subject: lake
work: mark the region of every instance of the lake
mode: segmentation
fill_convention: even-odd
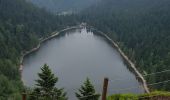
[[[67,93],[69,100],[75,100],[75,93],[80,87],[86,79],[88,77],[94,85],[98,93],[102,93],[102,89],[104,77],[108,77],[109,79],[108,94],[121,93],[143,93],[144,89],[140,87],[141,83],[137,80],[134,74],[130,71],[122,58],[119,53],[109,41],[104,37],[95,32],[85,28],[76,28],[78,29],[73,29],[60,33],[60,35],[41,44],[40,49],[24,57],[23,66],[22,78],[25,85],[30,87],[34,87],[35,81],[38,78],[37,73],[42,71],[40,69],[45,63],[49,65],[53,73],[59,78],[59,82],[55,85],[60,88],[63,87]],[[133,87],[135,88],[129,89],[125,89]]]

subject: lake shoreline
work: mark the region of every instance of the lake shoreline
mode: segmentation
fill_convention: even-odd
[[[79,25],[78,26],[74,26],[67,28],[64,29],[57,32],[57,31],[51,33],[56,33],[54,34],[42,39],[39,39],[39,41],[38,45],[30,50],[26,51],[25,53],[21,54],[20,59],[20,63],[19,70],[21,77],[20,77],[23,83],[24,83],[22,78],[23,64],[24,57],[38,50],[41,46],[41,44],[57,36],[62,32],[72,29],[79,28],[83,26]]]
[[[142,83],[142,85],[146,93],[150,93],[149,90],[148,86],[147,85],[146,81],[142,75],[137,69],[135,66],[135,65],[125,54],[120,48],[116,42],[114,41],[107,35],[101,31],[99,31],[99,30],[92,27],[92,29],[96,30],[98,32],[112,43],[117,50],[123,58],[130,66],[136,75],[134,76],[138,76]],[[42,42],[43,44],[44,42],[49,40],[59,35],[61,32],[66,31],[72,29],[84,27],[84,25],[80,25],[82,24],[75,26],[74,26],[67,28],[64,29],[57,32],[54,32],[52,33],[56,33],[52,35],[43,39],[40,39],[39,44],[35,47],[32,49],[28,51],[27,51],[21,55],[20,59],[20,63],[19,70],[21,75],[21,79],[24,85],[24,82],[22,78],[23,63],[22,65],[24,57],[28,55],[33,52],[37,51],[41,46]]]
[[[142,83],[144,89],[146,93],[150,93],[150,92],[145,79],[135,66],[135,65],[128,57],[121,49],[115,41],[114,41],[107,35],[103,32],[93,27],[91,28],[95,30],[98,32],[112,43],[116,49],[120,54],[123,58],[130,66],[135,73],[136,75],[135,76],[139,77]]]

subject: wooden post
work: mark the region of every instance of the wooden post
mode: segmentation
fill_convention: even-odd
[[[107,96],[106,98],[107,95],[107,91],[108,83],[108,78],[104,78],[103,88],[102,99],[102,100],[106,100]]]
[[[26,93],[22,93],[22,100],[26,100]]]

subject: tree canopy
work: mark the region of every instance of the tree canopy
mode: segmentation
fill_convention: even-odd
[[[63,89],[59,89],[55,87],[55,86],[58,81],[58,77],[55,77],[55,76],[49,68],[49,67],[46,63],[41,69],[42,72],[40,73],[38,73],[39,78],[40,79],[36,80],[36,86],[32,93],[31,92],[30,100],[55,100],[53,99],[58,100],[67,100],[66,94],[67,93],[63,92]]]
[[[97,94],[94,87],[90,81],[88,77],[86,80],[79,90],[80,91],[75,93],[77,98],[80,100],[99,100],[100,94]]]

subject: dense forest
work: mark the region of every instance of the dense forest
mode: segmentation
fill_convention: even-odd
[[[100,0],[26,0],[29,1],[35,4],[36,5],[37,5],[42,8],[45,8],[49,11],[55,13],[55,14],[63,11],[68,12],[78,12],[93,5],[94,3],[95,5],[98,1],[102,1]]]
[[[73,26],[72,24],[66,23],[68,22],[72,22],[73,20],[68,19],[63,16],[55,16],[42,9],[40,9],[34,6],[30,3],[28,3],[24,0],[0,0],[0,99],[2,100],[6,100],[6,98],[11,98],[15,97],[15,100],[19,100],[20,94],[19,94],[23,89],[22,83],[20,79],[20,74],[18,70],[19,69],[21,52],[22,53],[23,53],[28,50],[29,50],[34,47],[39,43],[39,38],[42,38],[47,36],[52,32],[61,29],[65,28],[63,27]]]
[[[101,30],[108,35],[115,41],[118,43],[121,48],[129,57],[136,65],[136,67],[140,70],[142,74],[153,73],[161,71],[170,69],[170,28],[170,1],[168,0],[103,0],[100,5],[94,6],[85,10],[80,14],[80,20],[86,22],[90,25],[97,28],[97,29]],[[169,71],[164,73],[158,74],[145,77],[148,83],[160,82],[162,81],[169,80],[170,75]],[[154,85],[151,89],[170,90],[170,83],[163,83],[165,84]]]
[[[75,25],[82,22],[85,22],[89,25],[93,26],[109,35],[112,39],[118,43],[121,48],[129,57],[136,65],[136,66],[142,74],[152,73],[161,71],[166,70],[170,70],[170,21],[170,0],[101,0],[101,2],[81,11],[80,13],[65,16],[61,16],[54,15],[48,12],[44,9],[39,8],[25,0],[0,0],[0,99],[5,100],[8,98],[13,98],[16,100],[20,100],[20,94],[24,88],[20,78],[19,66],[20,64],[20,58],[21,54],[28,50],[34,47],[39,43],[39,39],[48,36],[51,32],[62,29],[66,27]],[[148,76],[146,78],[148,83],[153,83],[162,81],[169,80],[170,73],[164,73]],[[163,84],[155,85],[150,89],[166,90],[170,90],[170,84],[165,83]],[[70,8],[63,8],[64,10]],[[51,9],[55,10],[60,8]],[[51,8],[47,8],[48,10]]]

